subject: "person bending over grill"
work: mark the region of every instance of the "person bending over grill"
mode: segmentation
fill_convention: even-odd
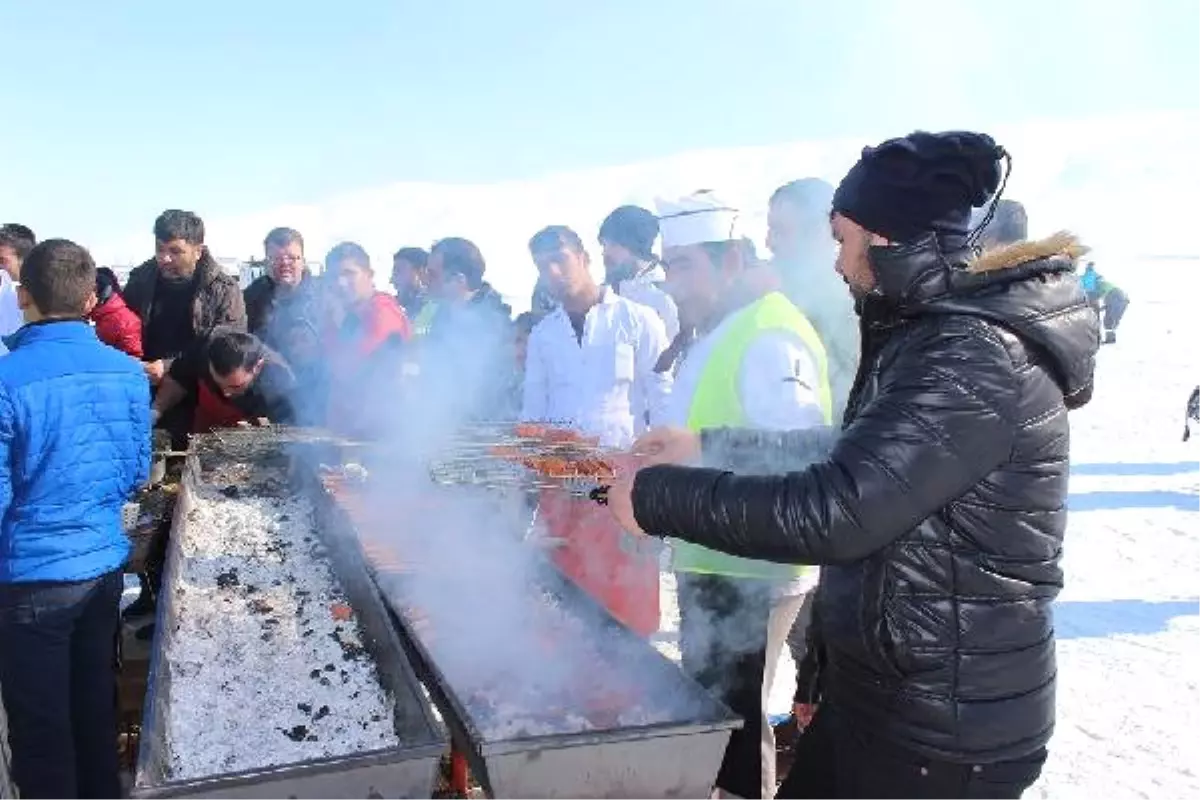
[[[166,375],[154,402],[152,416],[156,419],[186,398],[192,398],[197,406],[191,432],[200,433],[241,424],[291,424],[296,422],[292,399],[297,387],[291,368],[280,355],[269,348],[254,335],[239,331],[218,329],[191,351],[175,361]]]

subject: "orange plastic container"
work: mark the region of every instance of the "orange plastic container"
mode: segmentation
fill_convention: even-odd
[[[542,489],[539,513],[547,527],[550,536],[561,541],[561,545],[551,551],[551,559],[563,573],[607,609],[609,613],[638,635],[648,637],[658,630],[660,621],[659,571],[657,554],[637,545],[639,540],[622,531],[607,509],[587,499],[573,497],[559,489]]]

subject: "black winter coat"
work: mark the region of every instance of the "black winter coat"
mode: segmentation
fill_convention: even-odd
[[[205,249],[196,267],[196,290],[192,303],[191,328],[196,340],[206,337],[218,326],[228,326],[238,330],[246,330],[246,311],[237,278],[227,274]],[[155,291],[158,279],[158,266],[153,258],[131,270],[123,294],[126,303],[143,322],[143,336],[150,327],[150,322],[154,309]]]
[[[786,475],[787,453],[808,450],[812,433],[708,431],[701,438],[708,463],[745,463],[748,453],[775,465],[777,474],[761,478],[708,469],[662,466],[640,470],[634,483],[634,510],[643,529],[745,557],[824,565],[817,597],[824,702],[837,707],[848,720],[933,759],[982,764],[1019,757],[1046,745],[1053,730],[1055,670],[1052,602],[1063,584],[1059,563],[1067,516],[1069,437],[1067,411],[1090,400],[1098,324],[1071,269],[1083,250],[1065,233],[1042,242],[1021,243],[972,260],[970,252],[943,253],[933,237],[914,244],[870,250],[879,285],[862,306],[862,355],[842,433],[827,460]]]

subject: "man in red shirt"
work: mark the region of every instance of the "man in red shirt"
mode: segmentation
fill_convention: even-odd
[[[333,247],[326,259],[326,271],[335,276],[337,292],[347,312],[333,336],[330,373],[331,377],[328,423],[331,428],[347,433],[378,433],[379,413],[394,406],[394,397],[389,389],[400,376],[401,368],[398,356],[401,345],[410,339],[411,329],[406,314],[392,295],[377,290],[369,256],[358,243],[345,242]],[[371,403],[372,398],[380,398],[383,403]]]

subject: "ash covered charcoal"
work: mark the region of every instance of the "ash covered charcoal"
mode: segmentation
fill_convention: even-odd
[[[324,602],[303,603],[304,598],[344,597],[321,549],[302,544],[315,538],[314,511],[306,498],[288,496],[285,480],[262,475],[263,465],[254,465],[253,488],[229,497],[220,487],[235,483],[228,474],[198,488],[186,524],[177,533],[181,558],[170,580],[177,627],[167,630],[162,653],[171,682],[171,701],[166,710],[163,738],[169,751],[169,779],[186,780],[245,770],[259,769],[399,745],[393,725],[394,701],[383,688],[371,657],[345,660],[346,651],[366,653],[356,624],[335,622]],[[278,497],[259,490],[276,486]]]

